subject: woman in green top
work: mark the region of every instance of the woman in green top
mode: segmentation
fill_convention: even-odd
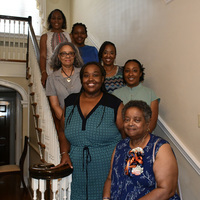
[[[157,122],[158,116],[159,104],[160,98],[158,98],[154,92],[154,91],[147,87],[143,86],[141,82],[145,81],[144,80],[144,68],[141,63],[137,60],[136,59],[132,59],[127,61],[124,66],[123,73],[124,83],[125,81],[126,86],[118,89],[113,92],[113,95],[117,96],[119,98],[123,101],[124,105],[131,100],[142,100],[146,102],[151,108],[152,112],[152,117],[150,125],[150,132],[151,132],[155,129]]]

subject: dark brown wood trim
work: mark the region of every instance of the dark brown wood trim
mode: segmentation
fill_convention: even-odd
[[[26,63],[26,60],[22,60],[8,59],[0,59],[0,61],[9,62],[21,62]]]

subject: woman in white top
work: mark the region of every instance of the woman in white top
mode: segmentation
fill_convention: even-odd
[[[57,9],[54,9],[49,15],[47,20],[48,28],[48,32],[42,35],[40,41],[40,62],[41,76],[42,74],[41,81],[43,86],[45,87],[47,76],[51,74],[53,72],[53,68],[50,65],[50,63],[51,57],[56,46],[60,43],[66,41],[71,43],[71,39],[69,35],[70,34],[63,30],[67,28],[67,24],[65,16],[61,10]]]

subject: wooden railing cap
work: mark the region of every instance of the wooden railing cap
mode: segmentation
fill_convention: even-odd
[[[62,178],[68,176],[72,173],[73,169],[68,166],[70,165],[64,165],[58,168],[51,168],[55,166],[52,164],[46,163],[48,164],[35,164],[29,168],[30,175],[32,178],[39,179],[43,179],[48,180]]]

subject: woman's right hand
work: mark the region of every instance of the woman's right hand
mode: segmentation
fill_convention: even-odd
[[[44,88],[45,88],[46,85],[46,81],[48,76],[46,72],[46,71],[42,73],[41,76],[41,82]]]

